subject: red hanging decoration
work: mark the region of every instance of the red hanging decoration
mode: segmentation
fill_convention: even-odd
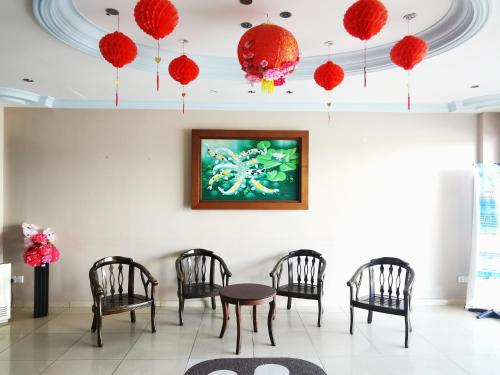
[[[366,47],[366,41],[370,39],[381,31],[386,24],[388,19],[388,13],[386,8],[383,3],[378,0],[359,0],[351,5],[345,13],[343,21],[346,31],[353,36],[365,42],[364,51],[364,87],[366,87],[367,80]]]
[[[321,65],[315,70],[314,75],[314,79],[318,85],[328,91],[330,91],[342,83],[345,75],[344,70],[338,65],[329,60],[325,63]],[[331,120],[330,111],[332,104],[330,100],[327,104],[328,110],[328,124]]]
[[[395,44],[390,53],[391,60],[397,65],[408,71],[408,97],[407,104],[408,110],[411,110],[410,79],[410,71],[419,63],[424,59],[427,54],[428,48],[427,43],[421,38],[412,35],[408,35]]]
[[[132,39],[118,31],[105,35],[99,42],[99,48],[103,57],[116,68],[115,93],[115,106],[118,107],[118,90],[119,82],[118,69],[134,61],[137,55],[137,48]]]
[[[185,114],[185,86],[196,79],[199,74],[199,68],[197,64],[191,59],[184,54],[183,54],[170,62],[168,69],[169,73],[174,80],[180,83],[183,87],[182,97],[183,101],[183,106],[182,113]]]
[[[240,39],[237,50],[239,61],[244,72],[246,73],[245,77],[251,84],[261,82],[262,90],[269,93],[273,92],[275,86],[280,86],[284,84],[286,77],[294,71],[299,61],[299,49],[297,41],[291,32],[282,27],[267,22],[247,30]]]
[[[179,19],[177,10],[171,2],[167,0],[139,0],[134,9],[134,15],[137,25],[147,34],[157,40],[157,55],[154,59],[157,65],[156,86],[159,92],[159,63],[161,62],[160,51],[160,45],[159,40],[170,34],[176,27]]]

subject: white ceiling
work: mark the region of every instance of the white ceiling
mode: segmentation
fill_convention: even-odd
[[[100,107],[113,105],[114,69],[106,62],[75,49],[59,41],[38,24],[34,17],[30,0],[2,0],[0,4],[0,87],[23,90],[54,98],[64,106]],[[190,40],[187,52],[198,55],[234,57],[237,43],[244,30],[238,26],[243,20],[256,24],[265,21],[267,12],[272,21],[287,28],[296,35],[303,57],[325,54],[324,40],[334,40],[337,52],[355,51],[362,47],[362,42],[347,35],[342,25],[343,14],[352,0],[255,0],[252,6],[243,6],[236,0],[173,0],[180,12],[180,24],[173,34],[162,41],[162,48],[179,50],[178,38],[184,37]],[[471,40],[452,50],[424,61],[412,74],[412,94],[416,109],[427,110],[453,102],[476,97],[500,95],[500,76],[498,72],[500,23],[496,6],[487,25]],[[244,81],[242,73],[240,80],[227,80],[199,79],[188,86],[188,106],[220,109],[221,103],[234,104],[234,108],[269,109],[323,108],[328,98],[326,92],[315,85],[313,80],[288,80],[285,87],[270,95],[260,93],[248,94],[249,87]],[[362,76],[349,76],[331,96],[336,107],[356,110],[387,110],[406,106],[406,73],[399,68],[369,73],[367,89],[362,88]],[[406,26],[402,19],[403,14],[414,11],[419,14],[412,26],[413,31],[420,32],[438,21],[446,14],[453,0],[384,0],[390,15],[388,26],[370,43],[377,45],[395,41],[406,33]],[[121,71],[121,101],[133,107],[162,107],[161,103],[179,101],[180,88],[163,70],[161,92],[154,91],[154,79],[151,72],[128,67]],[[104,14],[104,8],[115,7],[121,11],[121,30],[131,36],[139,43],[153,46],[152,40],[138,29],[132,17],[135,0],[74,0],[75,5],[84,17],[104,30],[113,30],[115,19]],[[291,19],[282,19],[277,15],[284,10],[294,13]],[[500,103],[494,102],[483,110],[500,109]],[[26,76],[36,81],[30,84],[21,80]],[[472,84],[481,84],[479,89],[470,89]]]

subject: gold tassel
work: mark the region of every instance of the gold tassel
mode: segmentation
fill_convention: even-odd
[[[261,87],[262,91],[262,92],[266,92],[269,94],[273,94],[274,92],[274,80],[270,80],[262,79]]]

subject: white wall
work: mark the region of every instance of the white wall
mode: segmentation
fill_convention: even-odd
[[[293,249],[310,248],[322,251],[328,261],[325,298],[328,305],[348,300],[346,282],[357,266],[374,257],[397,256],[410,262],[416,271],[415,298],[463,299],[465,290],[455,282],[457,275],[467,274],[470,242],[472,187],[471,168],[476,159],[477,115],[424,114],[335,114],[333,124],[328,126],[326,113],[296,113],[188,112],[184,117],[178,111],[10,109],[6,110],[5,198],[5,258],[13,263],[14,273],[27,275],[26,285],[15,288],[16,303],[32,303],[32,270],[22,263],[22,248],[19,224],[24,221],[52,227],[58,236],[56,243],[62,252],[61,261],[51,267],[51,303],[89,301],[88,269],[95,260],[107,255],[127,255],[146,265],[160,281],[160,299],[175,300],[176,283],[173,262],[180,251],[195,247],[214,249],[225,259],[234,275],[232,282],[247,281],[269,283],[268,274],[278,257]],[[310,129],[310,209],[306,211],[195,211],[190,209],[190,132],[192,128],[263,129]]]
[[[3,202],[4,172],[4,106],[0,101],[0,263],[4,262],[3,261],[3,229],[4,225],[3,224],[4,213],[3,206],[4,206]]]
[[[480,136],[481,136],[479,161],[486,163],[500,163],[500,113],[484,113],[480,115]]]

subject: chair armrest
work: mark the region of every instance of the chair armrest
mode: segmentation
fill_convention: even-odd
[[[175,263],[175,265],[177,276],[177,280],[183,282],[184,280],[184,275],[180,267],[180,264],[181,258],[178,258]]]
[[[224,260],[219,256],[214,254],[213,257],[218,260],[221,265],[223,268],[226,275],[226,276],[231,277],[232,275],[232,274],[229,269]]]
[[[347,282],[347,286],[351,287],[352,289],[352,286],[356,286],[357,289],[359,286],[357,282],[358,279],[360,275],[369,265],[369,263],[366,263],[357,269],[349,281]]]
[[[410,296],[412,292],[413,285],[415,276],[415,274],[412,268],[408,266],[407,271],[407,278],[403,292],[403,295],[406,296]]]
[[[277,275],[278,274],[283,262],[289,258],[289,254],[287,254],[279,259],[272,271],[270,273],[270,277],[276,277]]]
[[[146,276],[151,283],[152,285],[157,286],[158,284],[158,282],[146,268],[142,265],[138,263],[134,262],[130,263],[135,267],[142,271],[143,274],[146,275]]]
[[[323,282],[325,274],[325,271],[327,263],[326,259],[323,258],[322,261],[321,266],[318,272],[318,280],[319,282]]]
[[[95,269],[91,268],[89,272],[89,277],[91,288],[92,293],[94,298],[96,298],[96,297],[100,299],[104,297],[104,288],[99,284],[98,280],[95,276]]]

